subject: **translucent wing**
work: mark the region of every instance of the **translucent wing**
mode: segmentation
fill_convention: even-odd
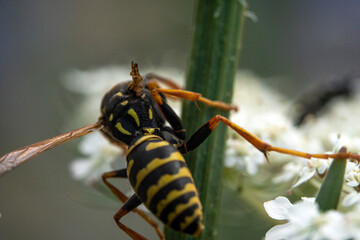
[[[103,128],[101,121],[98,122],[98,123],[90,125],[77,129],[68,132],[58,136],[36,143],[29,145],[6,154],[0,158],[0,176],[9,171],[28,160],[47,150],[72,140]]]

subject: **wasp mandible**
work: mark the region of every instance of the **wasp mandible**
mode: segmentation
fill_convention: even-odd
[[[166,225],[175,230],[195,236],[199,235],[203,228],[203,217],[200,199],[193,178],[182,155],[196,149],[212,132],[220,122],[230,127],[267,157],[268,153],[272,151],[307,158],[320,158],[324,159],[335,158],[360,160],[360,155],[351,153],[319,154],[312,154],[273,146],[265,142],[223,116],[219,115],[214,116],[186,140],[185,130],[180,119],[166,101],[168,96],[203,103],[212,107],[237,111],[236,106],[205,98],[201,94],[188,91],[182,89],[171,81],[154,74],[149,74],[144,77],[140,75],[137,64],[132,61],[130,74],[133,80],[117,84],[106,93],[102,100],[101,107],[101,114],[97,123],[80,128],[52,138],[24,147],[6,154],[0,158],[0,175],[29,160],[42,152],[92,132],[100,130],[109,141],[121,147],[127,147],[126,156],[127,168],[102,174],[102,180],[123,204],[114,216],[117,225],[132,238],[138,240],[146,238],[120,222],[121,218],[133,210],[138,214],[154,228],[160,239],[165,239],[163,234],[156,223],[146,214],[136,208],[142,203],[159,219]],[[127,178],[135,192],[132,196],[128,197],[108,181],[109,178]],[[169,89],[160,88],[159,82],[167,85]],[[168,122],[170,126],[164,124]]]

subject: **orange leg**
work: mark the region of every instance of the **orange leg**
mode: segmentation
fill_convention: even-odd
[[[158,93],[163,93],[170,96],[174,96],[180,98],[196,102],[199,101],[209,106],[218,108],[230,111],[231,110],[236,111],[234,112],[238,111],[238,107],[234,105],[232,105],[219,101],[215,101],[202,97],[200,93],[197,93],[189,91],[178,89],[168,89],[156,88],[152,90],[152,95],[155,100],[156,101],[161,104],[162,100],[160,98]]]
[[[157,223],[153,220],[146,214],[135,208],[142,203],[140,199],[134,194],[130,199],[123,193],[109,182],[107,178],[127,178],[126,169],[122,169],[122,170],[107,172],[102,175],[102,179],[105,184],[112,192],[124,205],[120,209],[114,216],[114,218],[118,226],[132,238],[135,240],[146,240],[146,238],[141,235],[130,228],[121,223],[120,224],[120,219],[131,211],[135,212],[153,227],[161,240],[165,240],[165,236],[159,228]]]
[[[360,162],[360,155],[358,154],[347,152],[342,152],[330,154],[321,153],[319,154],[312,154],[295,150],[289,149],[273,146],[263,141],[248,131],[232,122],[228,119],[220,115],[216,115],[195,132],[185,144],[181,146],[179,150],[184,153],[188,152],[194,149],[198,146],[207,138],[220,122],[222,122],[231,128],[235,131],[247,141],[264,154],[267,160],[268,153],[272,151],[280,153],[285,154],[301,157],[309,159],[311,158],[330,159],[330,158],[337,159],[351,159]]]
[[[182,87],[181,87],[173,81],[169,79],[158,75],[153,73],[150,73],[145,76],[145,79],[158,81],[166,85],[167,86],[172,89],[182,89]]]

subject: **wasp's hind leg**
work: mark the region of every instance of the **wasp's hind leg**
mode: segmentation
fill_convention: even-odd
[[[121,218],[137,207],[142,203],[140,199],[134,194],[133,196],[129,198],[114,216],[114,219],[117,224],[119,227],[121,229],[126,233],[133,239],[138,240],[144,240],[147,238],[145,238],[141,235],[133,230],[122,223],[120,221]]]
[[[154,228],[157,234],[161,240],[164,240],[165,238],[163,234],[159,228],[157,223],[151,219],[148,215],[136,208],[142,203],[135,194],[129,198],[123,193],[108,181],[109,178],[127,178],[127,174],[126,169],[122,169],[114,171],[107,172],[102,175],[102,179],[105,184],[112,192],[124,205],[120,209],[114,216],[114,218],[118,226],[131,237],[136,240],[147,240],[143,236],[121,223],[120,224],[120,219],[131,211],[135,212],[139,215]]]
[[[234,130],[260,151],[264,153],[265,157],[270,149],[271,145],[263,141],[251,133],[237,125],[232,122],[226,118],[220,115],[217,115],[213,117],[196,131],[183,145],[179,147],[180,153],[185,153],[189,152],[193,150],[203,143],[209,136],[219,123],[222,122]]]
[[[239,126],[232,122],[228,119],[220,115],[217,115],[213,117],[193,134],[187,142],[179,147],[179,152],[186,153],[191,151],[200,145],[212,132],[221,121],[235,131],[247,141],[264,154],[267,160],[268,160],[267,156],[270,151],[306,158],[308,159],[313,158],[328,159],[332,158],[341,159],[352,159],[360,161],[360,155],[348,152],[342,153],[327,154],[323,153],[317,154],[312,154],[295,150],[289,149],[273,146],[263,141],[245,129]]]

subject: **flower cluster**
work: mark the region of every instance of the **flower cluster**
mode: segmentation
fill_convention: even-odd
[[[294,106],[293,102],[261,82],[253,74],[238,72],[233,102],[239,106],[239,112],[231,115],[230,120],[249,131],[271,145],[313,153],[336,152],[344,145],[352,152],[360,152],[360,128],[356,128],[358,119],[351,116],[360,116],[360,111],[357,105],[360,101],[360,94],[355,95],[351,100],[340,99],[332,103],[319,117],[309,119],[301,128],[294,125],[291,113]],[[275,226],[266,234],[266,239],[358,239],[360,222],[359,214],[360,208],[360,167],[355,163],[349,162],[346,169],[342,205],[349,212],[332,211],[320,212],[316,203],[306,200],[292,204],[285,197],[279,197],[264,204],[266,210],[270,217],[279,220],[288,220],[286,224]],[[308,184],[319,187],[321,178],[327,173],[331,160],[313,159],[304,159],[270,152],[269,165],[262,154],[233,131],[229,130],[225,163],[227,168],[233,169],[258,183],[261,177],[263,182],[286,186],[277,196],[288,190],[293,190],[301,185]],[[82,99],[71,124],[78,124],[86,122],[90,119],[97,120],[99,112],[99,104],[104,93],[113,85],[129,78],[129,67],[110,67],[87,71],[73,71],[67,75],[64,84],[69,90],[82,95]],[[77,159],[71,164],[70,168],[74,177],[88,183],[98,180],[102,172],[110,170],[115,162],[121,155],[121,150],[113,146],[98,134],[94,133],[84,137],[79,145],[79,149],[83,157]],[[177,71],[164,69],[157,71],[166,76],[170,76],[180,84],[183,75]],[[176,112],[180,112],[179,101],[170,104]],[[264,175],[264,170],[276,169],[272,174]]]
[[[264,208],[270,217],[277,220],[287,220],[287,223],[273,227],[266,234],[265,239],[270,240],[293,239],[312,239],[316,240],[329,239],[360,239],[360,212],[357,210],[345,213],[332,210],[324,212],[321,212],[313,199],[304,199],[292,205],[286,197],[280,196],[273,200],[264,203]]]
[[[247,73],[241,73],[237,75],[239,79],[236,83],[235,92],[237,93],[234,97],[233,102],[240,104],[240,112],[231,115],[231,120],[237,124],[245,128],[266,142],[268,142],[275,146],[305,151],[311,153],[335,152],[339,150],[342,146],[346,146],[349,151],[354,152],[360,152],[360,128],[356,129],[351,126],[357,126],[357,119],[351,116],[347,117],[350,111],[354,115],[360,115],[360,112],[356,106],[360,99],[360,94],[354,96],[351,101],[342,99],[333,103],[329,109],[319,117],[310,119],[303,127],[296,127],[292,118],[291,109],[295,107],[293,102],[267,86],[259,82],[257,78]],[[270,163],[283,162],[283,172],[273,178],[274,183],[278,183],[282,181],[286,182],[296,179],[292,187],[296,187],[314,177],[317,173],[321,175],[325,173],[331,161],[319,159],[303,159],[270,153]],[[228,142],[228,152],[226,160],[227,167],[235,167],[244,172],[251,175],[256,174],[259,167],[265,163],[265,160],[261,153],[249,145],[234,132],[230,132],[230,139]],[[349,175],[346,178],[347,181],[357,181]],[[355,177],[354,171],[353,173],[350,167],[348,173]]]
[[[72,175],[75,179],[83,181],[90,185],[94,182],[98,181],[101,174],[108,171],[113,170],[112,165],[115,160],[121,159],[120,163],[125,163],[124,156],[119,148],[114,145],[110,144],[106,141],[104,139],[99,132],[91,134],[87,136],[80,142],[79,147],[80,154],[84,157],[75,158],[70,165],[70,171]],[[125,165],[122,166],[125,168]]]
[[[247,88],[236,87],[235,91],[241,94],[236,94],[234,102],[240,103],[240,112],[230,117],[234,122],[246,128],[265,141],[275,146],[289,148],[314,153],[335,153],[344,145],[351,152],[360,152],[360,130],[357,123],[358,119],[351,116],[360,116],[360,112],[357,106],[360,101],[360,94],[356,94],[350,99],[344,99],[340,98],[333,102],[317,118],[309,118],[303,126],[297,127],[293,123],[289,109],[294,107],[292,102],[273,90],[261,84],[253,76],[245,75],[238,83]],[[342,194],[341,211],[334,210],[323,212],[319,211],[317,204],[313,202],[305,201],[298,202],[293,205],[284,197],[277,198],[264,204],[266,210],[270,217],[279,220],[288,220],[286,224],[274,226],[266,235],[266,239],[359,239],[360,221],[359,215],[360,207],[360,169],[358,163],[348,162],[345,173],[345,183]],[[270,153],[270,164],[283,169],[267,179],[275,184],[285,183],[285,187],[292,190],[306,183],[318,188],[331,163],[331,160],[315,159],[300,159],[295,157]],[[244,174],[251,176],[256,182],[263,177],[262,168],[270,168],[262,155],[235,134],[231,132],[227,160],[227,166],[236,168]]]

